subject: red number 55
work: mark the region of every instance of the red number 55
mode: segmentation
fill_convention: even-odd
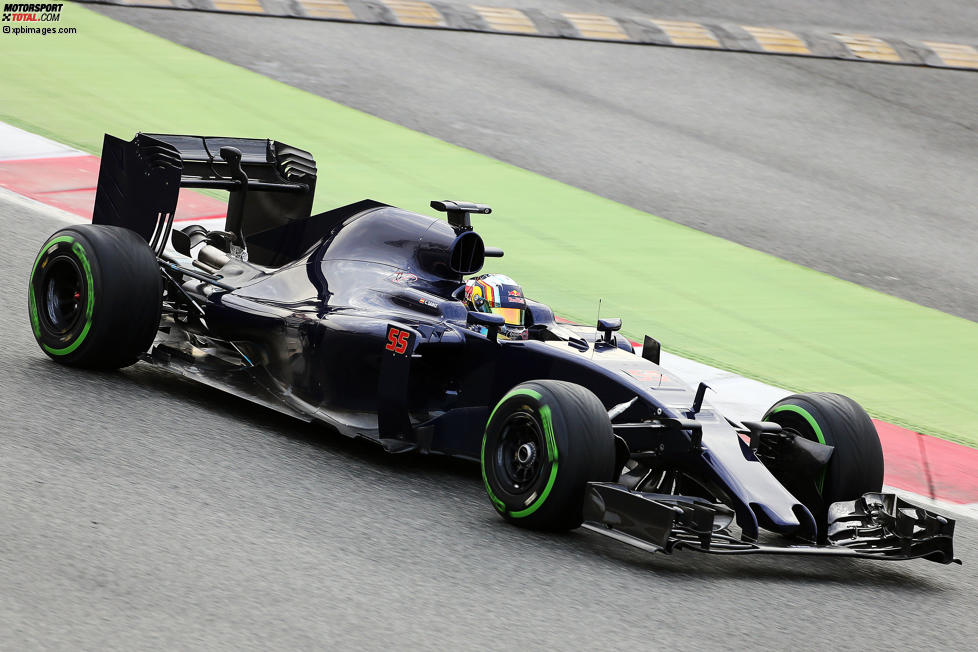
[[[391,327],[389,330],[387,336],[388,343],[385,347],[386,350],[392,351],[397,354],[403,354],[407,347],[411,332]]]

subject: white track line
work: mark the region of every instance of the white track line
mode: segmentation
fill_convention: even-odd
[[[0,160],[17,160],[64,157],[87,155],[86,153],[36,134],[26,131],[0,121]]]

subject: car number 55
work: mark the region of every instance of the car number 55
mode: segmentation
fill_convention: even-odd
[[[402,354],[406,351],[411,333],[409,331],[391,327],[388,331],[387,338],[388,342],[384,349],[398,354]]]

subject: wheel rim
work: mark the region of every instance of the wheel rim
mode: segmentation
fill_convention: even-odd
[[[510,416],[503,425],[495,458],[496,476],[505,491],[511,494],[524,494],[539,481],[542,475],[544,459],[546,455],[546,445],[543,431],[536,419],[527,412],[519,411]]]
[[[40,283],[41,295],[44,299],[44,309],[41,313],[43,321],[48,330],[60,335],[70,332],[78,323],[83,313],[83,300],[86,289],[82,271],[75,260],[67,256],[56,256],[46,267]]]

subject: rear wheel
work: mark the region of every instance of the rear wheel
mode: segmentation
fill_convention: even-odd
[[[143,239],[129,229],[102,225],[79,225],[63,229],[52,235],[42,247],[33,267],[29,282],[29,314],[33,333],[42,350],[54,360],[67,365],[90,368],[113,369],[132,365],[152,343],[158,328],[161,312],[162,282],[156,258]]]
[[[577,528],[582,523],[582,510],[586,485],[590,481],[611,481],[615,465],[615,441],[607,411],[595,395],[584,387],[563,381],[540,380],[520,384],[503,397],[490,415],[483,442],[481,463],[485,486],[493,506],[507,520],[517,525],[544,530],[563,530]]]
[[[816,490],[808,499],[796,495],[815,516],[823,533],[829,506],[834,502],[854,500],[865,493],[881,491],[883,481],[884,463],[879,436],[871,419],[862,407],[850,398],[835,393],[808,393],[789,396],[775,403],[766,413],[762,420],[777,422],[787,432],[799,435],[809,440],[834,447],[831,457],[815,480]],[[791,469],[780,471],[790,473]]]

